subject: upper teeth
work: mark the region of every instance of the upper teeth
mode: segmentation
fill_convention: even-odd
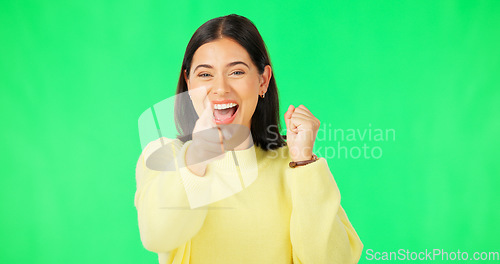
[[[214,109],[220,110],[229,108],[233,107],[237,105],[236,103],[230,103],[226,104],[214,104]]]

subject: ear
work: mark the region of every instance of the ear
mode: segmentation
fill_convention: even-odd
[[[270,66],[271,65],[266,65],[263,72],[260,76],[260,85],[259,90],[260,94],[266,93],[269,85],[270,80],[272,76],[272,70]]]

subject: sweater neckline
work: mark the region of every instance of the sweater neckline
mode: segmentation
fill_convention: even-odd
[[[236,150],[226,151],[223,158],[214,161],[209,164],[210,168],[215,170],[220,171],[234,172],[237,168],[238,169],[243,172],[244,171],[252,172],[257,169],[262,169],[266,167],[269,163],[270,159],[267,152],[260,147],[253,144],[249,148],[242,150]],[[279,152],[278,149],[274,150]]]

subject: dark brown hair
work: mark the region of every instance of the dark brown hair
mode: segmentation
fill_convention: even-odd
[[[234,14],[212,19],[206,22],[195,31],[188,44],[185,53],[178,82],[176,94],[180,94],[188,91],[187,85],[184,75],[185,70],[188,79],[193,56],[197,49],[202,45],[223,37],[231,38],[240,44],[247,51],[258,70],[259,74],[262,74],[266,65],[271,65],[270,58],[263,40],[259,32],[253,23],[245,17]],[[251,132],[254,144],[265,150],[276,149],[286,144],[280,134],[279,104],[277,87],[273,73],[271,77],[267,91],[264,98],[259,97],[257,105],[251,121]],[[187,100],[182,103],[176,99],[175,110],[175,117],[176,127],[179,134],[178,138],[184,142],[191,139],[191,135],[194,128],[195,124],[192,120],[197,120],[198,118],[191,100]]]

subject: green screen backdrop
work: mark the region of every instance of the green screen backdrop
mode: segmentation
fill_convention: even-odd
[[[269,49],[280,94],[282,115],[290,104],[307,106],[323,123],[315,147],[320,156],[326,157],[342,194],[342,205],[364,244],[360,263],[384,263],[370,257],[369,253],[405,250],[416,252],[437,249],[449,252],[491,252],[500,252],[500,165],[499,161],[500,109],[500,1],[310,1],[306,2],[200,1],[25,1],[3,0],[0,4],[0,81],[2,190],[0,194],[1,218],[0,263],[157,263],[157,255],[144,249],[140,240],[134,201],[136,163],[141,151],[137,122],[143,111],[174,93],[185,48],[195,29],[210,18],[235,13],[249,17],[259,29]],[[452,263],[438,259],[431,261],[398,260],[390,263]],[[497,261],[476,261],[482,263],[500,263]]]

